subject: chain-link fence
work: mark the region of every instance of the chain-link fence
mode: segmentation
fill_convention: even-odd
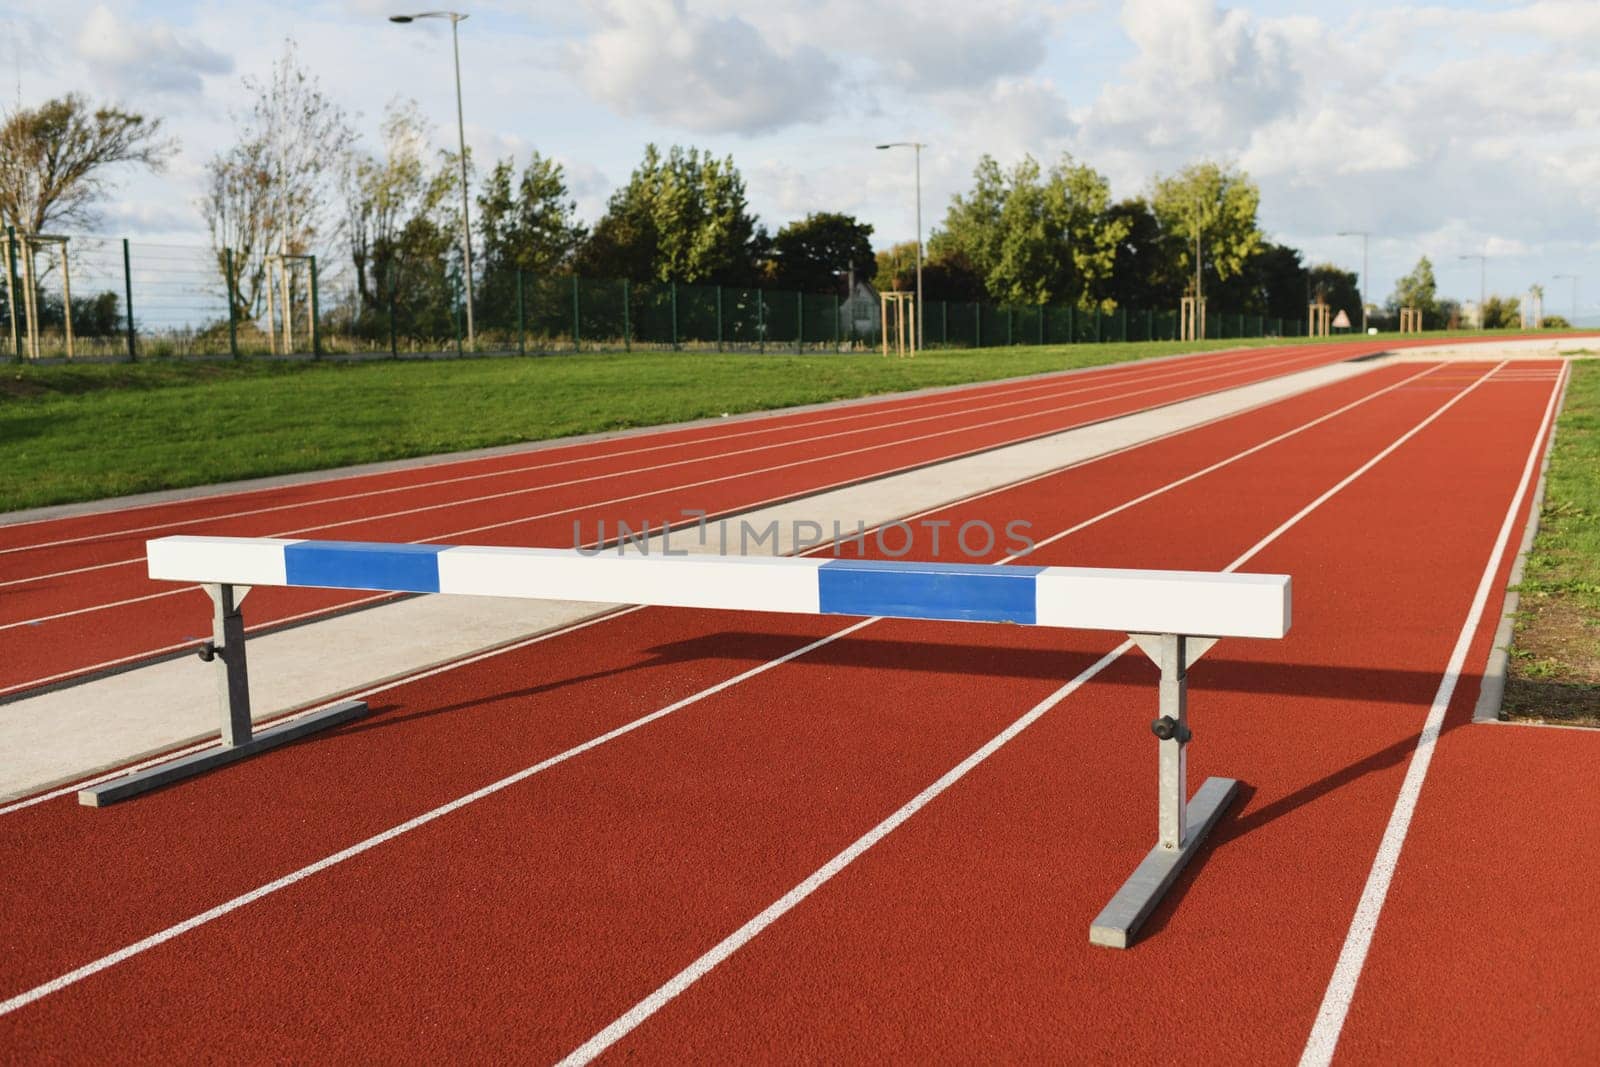
[[[390,355],[480,352],[530,354],[582,351],[650,349],[688,351],[839,352],[877,349],[882,341],[880,300],[864,286],[850,296],[704,284],[640,283],[498,269],[477,280],[470,315],[459,270],[450,260],[388,263],[358,271],[343,265],[330,271],[311,255],[236,257],[233,252],[96,237],[21,237],[9,232],[0,237],[0,270],[6,281],[0,312],[0,345],[18,359]],[[984,302],[930,300],[918,311],[924,347],[958,348],[1177,340],[1180,327],[1178,312],[1121,308],[1109,311],[1058,306],[1006,307]],[[1205,317],[1205,338],[1216,339],[1303,336],[1306,321],[1214,312]]]

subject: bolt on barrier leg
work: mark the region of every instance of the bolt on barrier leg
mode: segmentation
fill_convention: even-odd
[[[1090,943],[1117,948],[1128,948],[1141,924],[1148,918],[1229,804],[1239,784],[1233,779],[1210,777],[1190,800],[1187,793],[1186,750],[1192,736],[1187,720],[1187,670],[1215,643],[1215,639],[1171,634],[1130,634],[1131,639],[1160,667],[1159,716],[1150,727],[1159,741],[1158,778],[1158,835],[1156,844],[1090,926]]]
[[[213,601],[213,637],[197,650],[200,660],[216,663],[221,746],[178,758],[78,791],[80,805],[103,806],[188,778],[363,715],[369,709],[364,701],[347,700],[254,733],[250,709],[245,633],[241,605],[251,587],[209,584],[203,587]]]

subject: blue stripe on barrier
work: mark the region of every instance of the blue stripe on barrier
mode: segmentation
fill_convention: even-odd
[[[830,614],[1017,623],[1031,625],[1036,623],[1036,577],[1042,567],[862,560],[830,560],[818,569],[820,612]]]
[[[287,585],[436,593],[440,591],[437,554],[451,546],[434,545],[307,541],[284,546]]]

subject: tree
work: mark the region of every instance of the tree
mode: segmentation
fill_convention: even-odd
[[[772,284],[779,288],[811,292],[826,292],[835,288],[837,276],[853,270],[857,280],[870,282],[877,272],[878,264],[871,245],[872,226],[845,214],[821,212],[809,215],[780,229],[772,243]]]
[[[1426,320],[1434,319],[1438,312],[1437,286],[1433,267],[1428,257],[1422,256],[1411,272],[1398,279],[1393,293],[1386,304],[1390,316],[1396,316],[1401,308],[1412,307],[1418,309]]]
[[[514,162],[509,158],[496,164],[477,199],[484,276],[519,269],[537,274],[552,274],[565,267],[585,236],[584,228],[576,219],[577,202],[570,198],[562,165],[535,152],[513,188]]]
[[[477,258],[480,323],[510,327],[518,310],[519,281],[525,287],[569,270],[573,256],[585,237],[584,227],[576,221],[577,203],[569,197],[562,165],[534,151],[519,179],[512,159],[499,161],[490,173],[477,200],[477,222],[481,237],[481,253]]]
[[[1175,309],[1184,291],[1185,277],[1181,266],[1182,238],[1165,230],[1144,198],[1134,198],[1111,205],[1107,217],[1121,224],[1122,236],[1114,249],[1112,269],[1103,290],[1106,297],[1118,306],[1136,309]]]
[[[1047,172],[1029,155],[1004,172],[990,156],[983,156],[975,170],[973,190],[953,198],[942,229],[936,234],[931,249],[944,259],[960,254],[982,276],[990,297],[1001,302],[1034,305],[1066,301],[1087,307],[1106,304],[1119,241],[1125,237],[1131,223],[1110,213],[1109,185],[1103,175],[1065,155]]]
[[[39,233],[59,225],[83,226],[92,223],[94,206],[108,188],[110,170],[119,165],[143,166],[159,172],[177,148],[176,143],[160,136],[162,121],[110,106],[94,106],[81,94],[71,93],[33,108],[8,111],[0,121],[0,220],[25,233]]]
[[[893,291],[915,291],[916,241],[897,243],[875,253],[873,271],[873,277],[878,281],[878,288]],[[930,260],[925,260],[924,271],[926,276]]]
[[[1480,321],[1482,329],[1506,329],[1517,328],[1522,325],[1520,300],[1516,297],[1491,295],[1486,300],[1480,314]]]
[[[965,255],[958,250],[946,249],[924,261],[923,278],[924,298],[928,301],[975,302],[985,299],[986,293],[983,279]],[[914,288],[914,275],[911,280]]]
[[[664,159],[653,143],[626,185],[615,192],[578,257],[581,272],[644,281],[710,282],[738,285],[754,282],[771,241],[748,210],[744,183],[730,156],[719,160],[699,150],[673,146]]]
[[[1151,188],[1150,203],[1164,230],[1184,238],[1178,264],[1190,280],[1186,291],[1193,291],[1196,235],[1201,239],[1202,272],[1220,282],[1242,273],[1263,240],[1256,220],[1260,197],[1258,186],[1233,165],[1204,161],[1190,165],[1175,175],[1157,178]]]
[[[243,86],[256,97],[248,115],[235,120],[239,136],[234,146],[214,156],[208,165],[208,187],[200,203],[221,270],[226,249],[233,249],[241,312],[250,316],[256,308],[268,253],[307,254],[337,232],[340,221],[334,214],[340,177],[347,173],[348,147],[354,136],[342,108],[323,92],[316,78],[299,67],[293,40],[288,40],[266,83],[247,77]]]
[[[430,162],[427,155],[430,128],[413,101],[390,103],[383,124],[382,155],[350,155],[344,173],[345,231],[356,276],[360,312],[386,313],[391,306],[404,307],[414,330],[435,335],[447,330],[453,290],[445,268],[459,246],[459,219],[453,207],[459,187],[457,156],[443,151]]]
[[[1343,270],[1332,264],[1321,264],[1311,268],[1307,274],[1311,289],[1312,302],[1319,298],[1330,306],[1330,316],[1335,317],[1343,310],[1353,327],[1360,324],[1360,309],[1359,278],[1355,272]]]

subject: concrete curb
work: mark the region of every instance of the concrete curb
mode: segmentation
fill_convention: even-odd
[[[1569,361],[1556,408],[1556,418],[1552,421],[1549,437],[1546,443],[1539,476],[1531,503],[1523,537],[1508,578],[1508,591],[1505,598],[1502,617],[1496,631],[1473,716],[1473,723],[1500,722],[1516,615],[1520,602],[1518,587],[1522,581],[1527,559],[1538,531],[1546,489],[1547,477],[1560,416],[1571,379]]]

